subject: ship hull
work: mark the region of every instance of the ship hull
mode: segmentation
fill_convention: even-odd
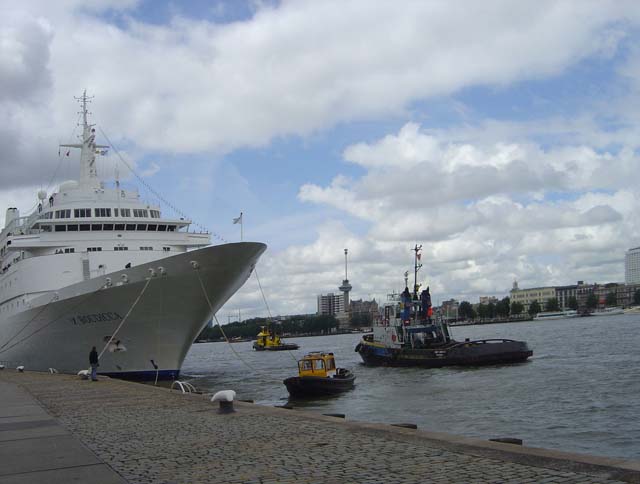
[[[89,366],[88,355],[93,345],[99,352],[107,346],[100,360],[99,374],[134,379],[177,379],[183,361],[192,343],[213,315],[246,281],[266,246],[259,243],[238,243],[213,246],[184,253],[108,274],[46,294],[33,303],[33,307],[0,322],[0,361],[7,365],[24,365],[27,370],[44,371],[53,368],[62,373],[75,373]],[[121,324],[120,328],[108,347],[107,342]],[[203,285],[211,305],[206,300]]]
[[[469,344],[456,343],[451,345],[428,349],[389,348],[379,344],[363,341],[357,345],[356,350],[360,355],[365,365],[377,366],[439,368],[449,366],[480,366],[519,363],[526,361],[533,353],[524,342],[507,340],[500,342],[481,342]]]
[[[291,397],[327,396],[339,394],[350,390],[354,388],[355,376],[349,372],[345,377],[334,377],[330,378],[326,377],[292,377],[288,378],[283,381]]]

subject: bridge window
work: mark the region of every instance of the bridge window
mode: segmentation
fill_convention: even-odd
[[[145,246],[144,247],[140,247],[140,250],[143,251],[152,251],[153,249],[153,247]]]
[[[67,225],[67,231],[78,231],[78,225],[76,224],[71,224]]]
[[[126,230],[129,231],[134,231],[136,227],[136,225],[134,224],[126,224]]]
[[[120,211],[121,216],[124,217],[131,217],[131,210],[127,208],[121,208]]]
[[[92,224],[91,227],[92,231],[102,231],[102,224]]]
[[[136,230],[141,231],[145,231],[147,226],[145,225],[147,224],[138,224]]]
[[[171,248],[166,246],[164,248],[163,246],[163,251],[168,252],[172,249]]]
[[[117,231],[124,231],[125,229],[125,225],[123,224],[115,224],[114,229]]]
[[[56,210],[55,213],[55,218],[60,218],[58,219],[67,218],[71,218],[71,211],[70,209],[67,209],[63,210]]]
[[[114,246],[114,251],[128,251],[128,247],[124,246],[116,246],[115,248]]]
[[[55,232],[62,232],[66,231],[66,226],[64,225],[56,225],[55,228]]]
[[[80,231],[89,231],[90,229],[90,225],[88,224],[80,224],[79,227]]]
[[[176,230],[176,226],[174,225],[168,225],[168,231],[172,232]]]
[[[160,231],[166,231],[168,226],[160,224],[162,225],[158,225],[158,226],[157,230]]]
[[[87,250],[89,252],[98,252],[102,251],[102,247],[88,247]]]
[[[81,209],[74,209],[74,217],[77,218],[82,218],[91,217],[91,209],[89,208],[85,208]]]
[[[103,226],[103,230],[107,231],[108,230],[110,231],[114,229],[114,224],[104,224]]]
[[[148,224],[147,227],[147,231],[156,231],[157,227],[157,225],[155,224]]]
[[[74,253],[75,251],[75,249],[73,248],[65,248],[64,251],[64,253]]]
[[[95,211],[95,216],[98,217],[110,217],[111,215],[111,209],[109,208],[96,208]]]
[[[151,219],[152,218],[160,218],[160,211],[156,210],[150,210]]]
[[[133,209],[133,211],[134,217],[143,218],[147,218],[148,216],[148,211],[145,209]]]

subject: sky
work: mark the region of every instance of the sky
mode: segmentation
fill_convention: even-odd
[[[634,1],[376,1],[218,1],[106,0],[0,1],[0,207],[18,206],[24,215],[34,206],[37,191],[78,177],[78,158],[58,156],[58,143],[76,142],[78,107],[74,99],[85,90],[92,96],[91,119],[99,126],[98,143],[107,136],[115,148],[97,166],[105,182],[118,176],[154,203],[155,194],[138,183],[114,152],[119,152],[152,190],[214,234],[213,243],[238,242],[241,230],[231,220],[243,212],[244,239],[268,244],[254,276],[217,314],[225,319],[240,310],[243,317],[313,313],[318,293],[337,292],[344,275],[344,248],[348,248],[351,298],[385,300],[386,294],[404,289],[403,273],[413,268],[412,246],[424,246],[419,282],[430,287],[435,302],[453,298],[477,302],[479,296],[505,297],[516,279],[521,288],[587,282],[624,282],[624,251],[640,245],[640,150],[640,7]]]

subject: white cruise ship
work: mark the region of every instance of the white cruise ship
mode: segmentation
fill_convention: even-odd
[[[64,146],[80,149],[80,177],[78,181],[64,182],[55,193],[38,192],[39,204],[33,213],[21,217],[16,208],[8,208],[4,228],[0,234],[0,364],[22,366],[29,370],[48,371],[51,367],[60,372],[74,373],[89,366],[88,355],[93,345],[101,353],[99,373],[126,378],[176,378],[191,344],[216,311],[245,283],[267,245],[260,243],[242,242],[210,246],[210,234],[190,231],[191,220],[163,217],[160,208],[143,202],[137,191],[122,189],[117,182],[110,188],[98,179],[96,157],[104,147],[96,144],[95,131],[87,120],[87,93],[81,97],[83,132],[79,144]]]

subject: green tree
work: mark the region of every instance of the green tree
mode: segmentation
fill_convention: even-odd
[[[511,306],[510,311],[512,315],[521,315],[524,310],[524,305],[521,303],[515,301],[511,303]]]
[[[463,319],[474,319],[476,315],[474,310],[470,302],[466,301],[462,301],[459,305],[458,312],[459,317]]]
[[[617,304],[617,297],[615,292],[609,292],[606,296],[605,305],[608,306],[616,306]]]
[[[633,303],[636,305],[640,305],[640,289],[637,289],[634,293],[633,299]]]
[[[567,304],[569,308],[573,310],[577,310],[578,308],[578,302],[576,297],[575,296],[571,296],[568,300]]]
[[[551,298],[546,302],[545,309],[547,311],[557,311],[560,309],[558,299],[556,298]]]
[[[540,305],[537,300],[533,300],[530,304],[529,307],[528,312],[530,316],[533,316],[541,312],[541,308]]]
[[[596,308],[598,304],[598,300],[597,296],[593,293],[590,293],[587,298],[586,303],[587,308],[590,309],[594,309]]]
[[[479,304],[477,308],[477,313],[479,318],[482,319],[486,319],[488,316],[488,306],[484,304]]]
[[[491,319],[495,318],[496,316],[496,305],[493,303],[489,303],[487,306],[487,317]]]
[[[496,312],[498,316],[506,318],[509,317],[510,311],[510,299],[509,297],[505,297],[500,301],[496,305]]]

